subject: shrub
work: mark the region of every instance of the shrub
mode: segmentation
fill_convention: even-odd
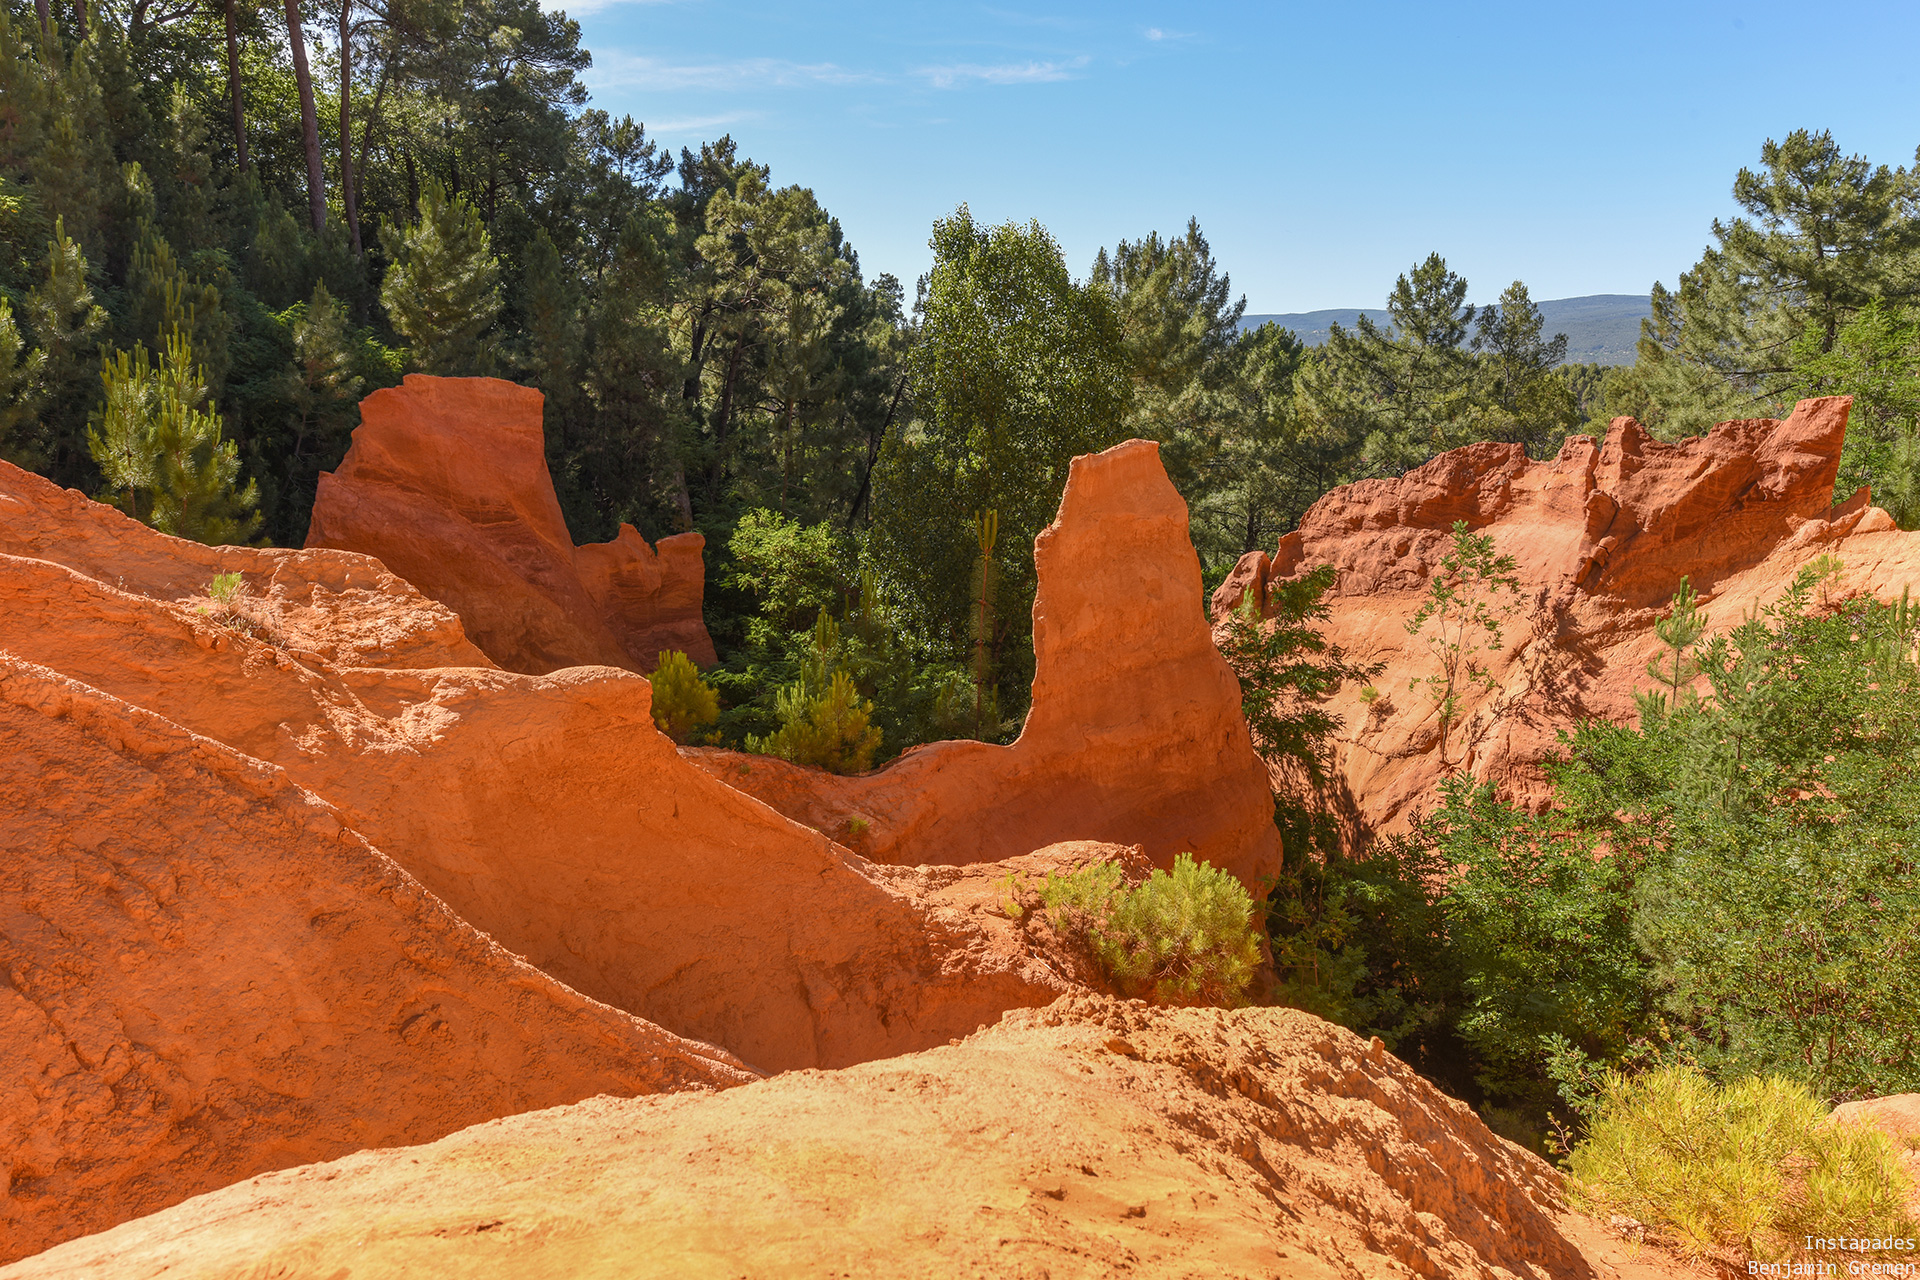
[[[1920,1230],[1905,1201],[1910,1188],[1887,1136],[1868,1125],[1832,1125],[1825,1105],[1802,1084],[1779,1077],[1749,1077],[1718,1087],[1694,1068],[1667,1066],[1634,1078],[1607,1072],[1590,1120],[1589,1136],[1571,1152],[1572,1191],[1576,1204],[1588,1212],[1622,1214],[1643,1224],[1654,1238],[1696,1259],[1716,1256],[1724,1262],[1786,1258],[1801,1252],[1806,1237],[1911,1243]],[[1863,1249],[1852,1254],[1911,1260],[1911,1254],[1892,1248]]]
[[[1233,875],[1181,853],[1171,873],[1157,870],[1137,888],[1128,890],[1116,863],[1099,862],[1067,875],[1049,875],[1039,891],[1055,928],[1083,939],[1123,993],[1167,1004],[1232,1006],[1244,1003],[1261,956],[1251,896]]]
[[[881,740],[881,731],[869,723],[873,705],[863,698],[846,672],[834,671],[821,688],[807,678],[782,690],[776,705],[782,726],[766,737],[749,737],[748,750],[841,774],[861,773],[872,767],[873,758]]]
[[[208,585],[207,592],[209,598],[224,609],[231,610],[238,607],[246,594],[242,574],[238,572],[228,572],[215,575]]]
[[[659,664],[650,678],[652,689],[652,714],[655,724],[677,744],[685,745],[701,729],[715,722],[720,715],[717,692],[702,679],[695,664],[683,651],[667,651],[660,654]]]

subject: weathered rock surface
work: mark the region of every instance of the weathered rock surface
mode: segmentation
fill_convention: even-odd
[[[1167,868],[1183,850],[1234,873],[1258,893],[1260,878],[1278,871],[1280,853],[1267,780],[1241,715],[1237,679],[1214,647],[1205,619],[1199,563],[1188,538],[1187,508],[1165,475],[1153,442],[1133,441],[1074,459],[1058,516],[1035,542],[1038,590],[1033,612],[1036,665],[1032,708],[1019,739],[1010,746],[951,741],[915,749],[877,772],[850,778],[739,753],[693,748],[684,753],[712,775],[881,862],[959,864],[999,860],[1048,842],[1086,839],[1141,845],[1155,865]]]
[[[0,1260],[10,1260],[261,1172],[372,1147],[424,1142],[485,1119],[593,1096],[739,1084],[753,1077],[738,1061],[579,995],[474,930],[283,772],[80,683],[0,653],[0,1108]]]
[[[1070,997],[1043,1010],[1021,1011],[957,1045],[831,1073],[799,1072],[716,1095],[593,1101],[481,1125],[422,1148],[364,1152],[332,1163],[261,1176],[0,1272],[10,1278],[279,1275],[524,1277],[737,1276],[1365,1277],[1394,1275],[1571,1280],[1619,1274],[1583,1255],[1567,1235],[1557,1176],[1545,1163],[1489,1133],[1464,1105],[1446,1098],[1386,1052],[1308,1014],[1290,1010],[1160,1010],[1102,997]]]
[[[408,668],[494,665],[467,637],[456,614],[424,596],[369,555],[207,545],[165,536],[119,512],[4,462],[0,462],[0,555],[52,562],[127,594],[175,603],[190,610],[212,606],[206,594],[216,574],[242,573],[254,598],[249,608],[270,613],[284,650],[344,667],[369,666]]]
[[[501,667],[537,675],[568,666],[607,665],[651,672],[662,650],[680,649],[704,665],[717,660],[701,616],[704,538],[694,533],[672,535],[652,548],[628,525],[609,543],[573,546],[545,462],[541,393],[496,379],[407,376],[401,387],[378,390],[361,403],[362,422],[340,467],[320,479],[306,546],[364,552],[461,616],[469,636]]]
[[[533,678],[487,667],[402,670],[336,666],[284,641],[274,595],[258,589],[239,615],[124,590],[53,560],[0,554],[0,647],[286,770],[296,783],[338,807],[342,821],[421,880],[472,925],[587,995],[735,1052],[762,1069],[836,1065],[927,1047],[991,1021],[1007,1008],[1048,1003],[1069,985],[1062,968],[1014,924],[989,912],[943,905],[942,894],[959,882],[935,869],[880,868],[685,763],[651,722],[648,682],[621,670],[590,666]],[[84,547],[93,523],[113,525],[160,581],[197,581],[204,548],[159,534],[94,503],[69,512]],[[284,578],[287,564],[369,563],[337,552],[305,551],[272,562]],[[326,647],[327,630],[309,610],[302,643]],[[393,609],[427,608],[458,629],[438,606],[393,597]],[[38,549],[47,557],[64,554],[57,537]]]
[[[1271,584],[1328,563],[1338,570],[1326,635],[1361,660],[1386,662],[1371,704],[1350,688],[1330,703],[1348,726],[1339,750],[1341,796],[1355,829],[1396,830],[1432,799],[1438,778],[1464,764],[1477,779],[1497,782],[1508,797],[1535,803],[1546,795],[1539,762],[1557,749],[1557,733],[1591,717],[1624,721],[1636,714],[1634,691],[1651,687],[1645,665],[1663,649],[1652,630],[1685,575],[1703,599],[1715,632],[1737,625],[1743,613],[1778,598],[1802,566],[1823,554],[1840,558],[1845,571],[1824,588],[1833,597],[1857,590],[1896,598],[1908,583],[1920,587],[1920,534],[1901,533],[1864,492],[1836,505],[1832,494],[1850,402],[1845,397],[1803,401],[1788,419],[1725,422],[1705,436],[1669,445],[1652,441],[1632,419],[1616,419],[1602,443],[1575,438],[1552,461],[1530,462],[1518,445],[1482,444],[1453,451],[1400,478],[1359,482],[1324,496],[1272,553],[1251,552],[1213,596],[1215,616],[1251,595],[1265,611]],[[1485,654],[1496,687],[1465,689],[1443,763],[1435,702],[1408,684],[1438,669],[1426,639],[1406,632],[1457,521],[1493,538],[1497,552],[1514,556],[1521,587],[1498,653]]]

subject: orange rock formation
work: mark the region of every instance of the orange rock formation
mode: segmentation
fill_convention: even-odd
[[[1133,441],[1074,459],[1058,516],[1035,542],[1038,593],[1033,609],[1036,667],[1031,710],[1019,739],[1010,746],[950,741],[915,749],[878,772],[850,778],[727,751],[685,751],[709,773],[882,862],[959,864],[997,860],[1050,841],[1084,839],[1142,845],[1155,865],[1167,868],[1183,850],[1232,872],[1259,894],[1261,878],[1278,871],[1280,852],[1268,783],[1240,712],[1238,682],[1212,642],[1205,618],[1198,560],[1189,541],[1187,507],[1166,477],[1154,443]]]
[[[611,667],[574,668],[540,678],[475,667],[402,670],[336,666],[312,656],[329,641],[286,642],[270,583],[329,557],[378,565],[332,552],[212,550],[156,533],[97,503],[72,507],[79,546],[104,537],[85,528],[104,524],[150,563],[162,598],[122,590],[56,561],[14,555],[0,523],[0,647],[284,769],[296,783],[338,807],[343,822],[413,874],[471,924],[573,988],[681,1033],[723,1045],[763,1070],[838,1065],[925,1047],[972,1030],[1009,1007],[1047,1003],[1067,981],[1010,923],[942,906],[933,872],[877,866],[688,765],[652,723],[647,681]],[[255,565],[255,601],[227,621],[189,594],[209,570]],[[52,486],[0,463],[0,495],[30,505]],[[40,554],[63,554],[56,538]]]
[[[485,1119],[609,1092],[627,1095],[740,1083],[753,1077],[738,1061],[579,995],[481,935],[279,770],[57,673],[0,655],[0,996],[0,1260],[15,1258],[263,1171],[372,1147],[427,1141]]]
[[[575,547],[567,531],[546,465],[540,392],[498,380],[407,375],[402,387],[380,390],[365,399],[349,451],[336,472],[321,475],[306,546],[364,552],[461,616],[468,634],[499,666],[537,675],[568,666],[607,665],[651,672],[661,651],[679,649],[705,665],[717,660],[701,616],[704,577],[701,534],[673,534],[652,548],[626,524],[612,542]]]
[[[1920,534],[1901,533],[1864,491],[1836,506],[1832,494],[1849,407],[1845,397],[1800,402],[1789,419],[1725,422],[1705,436],[1668,445],[1651,440],[1632,419],[1615,419],[1602,443],[1575,437],[1551,461],[1531,462],[1518,445],[1480,444],[1450,452],[1399,478],[1364,481],[1327,494],[1271,554],[1251,552],[1213,596],[1216,617],[1251,594],[1263,610],[1272,584],[1326,563],[1338,569],[1327,636],[1362,660],[1386,662],[1371,704],[1350,688],[1331,703],[1348,727],[1337,754],[1354,826],[1393,831],[1431,800],[1439,777],[1463,764],[1476,779],[1496,781],[1508,797],[1537,803],[1546,792],[1538,762],[1557,749],[1557,733],[1591,717],[1625,721],[1635,714],[1634,691],[1651,686],[1644,668],[1662,649],[1652,630],[1685,575],[1704,600],[1714,630],[1729,629],[1752,607],[1777,599],[1801,567],[1822,554],[1839,558],[1845,570],[1825,587],[1833,595],[1859,590],[1897,598],[1905,585],[1920,586]],[[1496,687],[1466,690],[1443,767],[1435,703],[1408,684],[1437,668],[1425,638],[1406,633],[1457,520],[1493,538],[1497,552],[1515,556],[1522,588],[1498,653],[1487,655]]]
[[[786,1276],[1318,1277],[1422,1275],[1439,1278],[1593,1280],[1625,1274],[1681,1276],[1680,1269],[1620,1258],[1586,1222],[1565,1215],[1557,1176],[1376,1046],[1294,1010],[1160,1010],[1098,997],[1071,997],[1043,1010],[1021,1011],[960,1044],[839,1072],[794,1074],[711,1097],[604,1099],[482,1125],[422,1148],[366,1152],[326,1165],[270,1174],[48,1253],[6,1273],[28,1278],[351,1274],[359,1280],[437,1275],[472,1277]]]

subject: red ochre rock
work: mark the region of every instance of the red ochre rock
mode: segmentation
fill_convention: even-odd
[[[32,556],[0,553],[0,647],[286,770],[296,783],[336,806],[346,824],[409,871],[473,925],[577,990],[688,1035],[722,1044],[763,1069],[837,1065],[940,1043],[1016,1006],[1046,1003],[1070,985],[1059,966],[1004,917],[941,905],[959,887],[931,870],[879,867],[687,764],[652,723],[648,681],[619,669],[583,666],[536,678],[482,666],[405,669],[334,665],[309,648],[331,633],[307,601],[343,604],[359,626],[376,600],[396,616],[423,610],[458,633],[458,620],[397,584],[389,594],[334,596],[292,583],[294,564],[325,575],[376,562],[336,551],[257,553],[258,562],[164,536],[94,503],[69,511],[82,547],[93,523],[112,528],[151,579],[177,591],[215,566],[258,564],[235,614],[204,597],[146,596],[57,561],[68,543],[52,537]],[[60,492],[0,471],[16,491],[49,499]]]
[[[401,387],[378,390],[361,403],[362,421],[339,468],[321,476],[305,546],[363,552],[458,614],[475,643],[505,669],[536,675],[578,665],[606,665],[651,672],[661,651],[679,649],[703,665],[717,660],[702,619],[704,539],[697,532],[668,536],[653,549],[628,525],[611,542],[575,547],[568,533],[545,461],[541,393],[497,379],[407,375]]]
[[[754,1077],[738,1060],[578,994],[478,932],[282,771],[81,683],[0,652],[0,1021],[0,1263],[262,1172],[380,1146],[426,1142],[485,1119],[596,1096],[736,1085]]]
[[[1627,723],[1637,714],[1634,693],[1651,687],[1645,664],[1665,649],[1652,630],[1684,576],[1704,599],[1712,634],[1738,625],[1744,613],[1779,598],[1801,568],[1825,554],[1844,566],[1822,589],[1832,599],[1857,591],[1892,599],[1920,580],[1920,534],[1904,533],[1863,492],[1837,504],[1833,493],[1850,401],[1842,397],[1802,401],[1787,419],[1724,422],[1704,436],[1670,444],[1654,441],[1630,418],[1615,419],[1602,441],[1572,438],[1552,460],[1531,462],[1519,445],[1479,444],[1448,452],[1399,478],[1361,481],[1326,494],[1272,552],[1249,552],[1212,598],[1216,618],[1251,594],[1264,612],[1272,585],[1328,563],[1338,571],[1324,633],[1360,661],[1386,663],[1368,702],[1351,686],[1328,704],[1347,726],[1338,747],[1338,796],[1355,832],[1402,830],[1413,813],[1436,802],[1435,783],[1458,767],[1525,804],[1544,803],[1548,787],[1539,762],[1558,750],[1558,734],[1592,717]],[[1493,539],[1496,552],[1514,556],[1520,587],[1498,651],[1485,654],[1495,687],[1465,689],[1443,766],[1435,702],[1411,684],[1438,669],[1425,637],[1409,635],[1405,626],[1421,604],[1457,520]]]
[[[1168,868],[1181,851],[1231,871],[1258,894],[1261,879],[1279,870],[1280,848],[1267,778],[1242,717],[1237,679],[1212,642],[1205,616],[1199,562],[1189,540],[1187,508],[1167,478],[1153,442],[1133,441],[1074,459],[1056,520],[1036,540],[1037,593],[1033,611],[1036,668],[1030,712],[1019,739],[1009,747],[957,740],[920,747],[873,773],[846,778],[768,758],[705,748],[682,752],[712,775],[881,862],[962,864],[998,860],[1053,841],[1087,839],[1142,846],[1153,864]]]

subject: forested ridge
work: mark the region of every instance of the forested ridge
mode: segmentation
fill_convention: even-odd
[[[1798,395],[1853,390],[1860,407],[1843,483],[1872,483],[1904,521],[1911,518],[1916,221],[1913,176],[1843,155],[1826,135],[1793,134],[1735,182],[1744,217],[1712,227],[1715,244],[1672,292],[1657,286],[1638,364],[1614,370],[1567,365],[1520,281],[1481,310],[1437,253],[1394,282],[1385,326],[1364,318],[1314,351],[1273,325],[1240,332],[1244,306],[1198,225],[1117,242],[1077,277],[1039,223],[982,226],[963,205],[931,228],[929,271],[913,285],[863,275],[854,245],[808,189],[741,154],[730,137],[670,155],[637,123],[591,106],[578,24],[529,0],[342,0],[330,5],[7,2],[0,41],[0,454],[185,537],[300,544],[319,473],[339,463],[362,396],[410,371],[507,376],[545,393],[549,467],[576,540],[605,540],[627,521],[651,539],[692,528],[708,537],[709,623],[721,652],[719,738],[739,743],[780,723],[776,694],[814,665],[848,672],[894,750],[936,734],[998,738],[1016,730],[1031,675],[1031,539],[1052,515],[1070,457],[1137,435],[1160,440],[1210,583],[1248,549],[1268,545],[1333,485],[1403,470],[1471,440],[1519,441],[1537,456],[1622,411],[1673,437],[1727,416],[1777,412]]]

